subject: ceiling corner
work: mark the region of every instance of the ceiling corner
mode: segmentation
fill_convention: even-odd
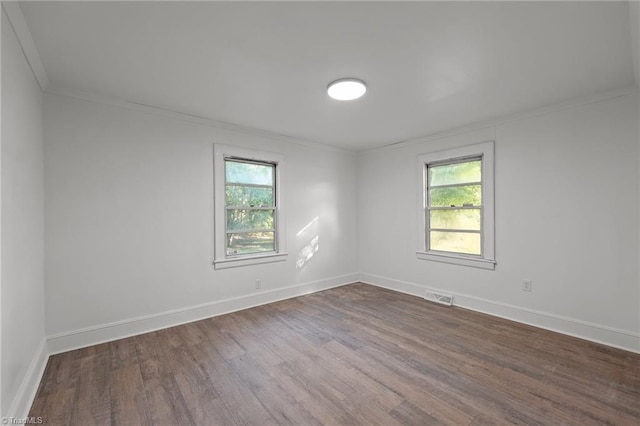
[[[18,1],[12,1],[10,2],[2,2],[2,6],[13,29],[24,54],[29,65],[42,91],[46,91],[49,86],[49,80],[34,41],[23,13]]]

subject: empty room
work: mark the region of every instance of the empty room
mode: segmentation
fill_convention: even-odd
[[[640,3],[635,1],[551,2],[462,2],[26,1],[2,3],[1,37],[0,242],[0,423],[8,424],[83,425],[640,425]]]

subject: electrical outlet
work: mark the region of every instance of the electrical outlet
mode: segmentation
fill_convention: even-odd
[[[261,289],[261,281],[260,279],[256,279],[255,282],[255,289]]]
[[[532,292],[532,281],[530,280],[524,280],[522,283],[522,291]]]

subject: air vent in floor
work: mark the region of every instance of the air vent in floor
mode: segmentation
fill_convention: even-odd
[[[454,296],[441,294],[429,291],[427,291],[425,295],[425,299],[442,305],[448,306],[452,306],[453,301],[453,297]]]

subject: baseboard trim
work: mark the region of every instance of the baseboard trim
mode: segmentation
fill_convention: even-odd
[[[16,395],[7,413],[11,418],[27,418],[50,355],[133,336],[178,325],[313,293],[358,282],[364,283],[423,298],[426,291],[445,292],[444,290],[372,274],[356,273],[333,277],[213,302],[101,325],[49,336],[41,342],[32,360]],[[447,290],[446,292],[454,296],[453,305],[560,333],[633,352],[640,353],[640,333],[619,329],[484,299]]]
[[[81,329],[52,335],[47,338],[48,350],[51,355],[133,336],[225,314],[257,306],[275,302],[357,282],[360,275],[354,273],[324,279],[251,294],[203,304],[125,320]]]
[[[416,296],[423,297],[427,290],[454,295],[453,305],[479,312],[552,331],[640,354],[640,333],[601,325],[580,320],[485,299],[431,287],[372,274],[360,273],[360,281],[364,283]]]
[[[46,339],[43,338],[32,358],[31,362],[5,417],[3,418],[9,418],[22,419],[27,417],[39,386],[48,360],[48,356],[46,343]]]

